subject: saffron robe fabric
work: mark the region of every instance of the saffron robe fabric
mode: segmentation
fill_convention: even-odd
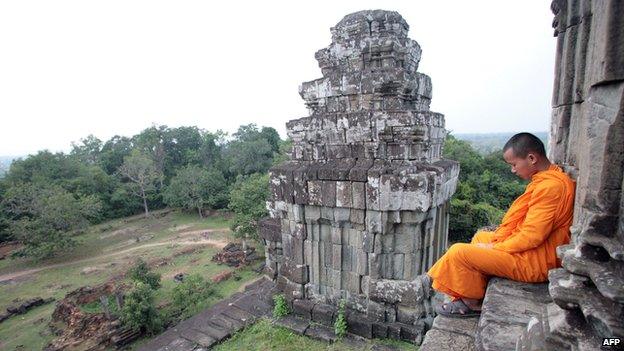
[[[483,298],[489,277],[496,276],[523,282],[542,282],[547,281],[548,270],[559,267],[561,263],[556,255],[556,247],[569,243],[574,201],[575,183],[557,165],[551,165],[548,170],[540,171],[533,175],[523,194],[515,200],[503,218],[501,224],[495,232],[482,231],[477,232],[470,243],[459,243],[452,245],[446,253],[431,267],[428,273],[432,280],[433,288],[455,298],[466,298],[479,299]],[[493,248],[479,247],[478,243],[493,243]]]

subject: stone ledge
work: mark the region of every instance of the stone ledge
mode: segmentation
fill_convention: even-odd
[[[475,344],[476,350],[494,350],[498,351],[515,350],[519,340],[532,318],[539,318],[546,313],[547,304],[552,302],[548,293],[548,283],[533,284],[517,282],[499,278],[492,278],[489,283],[484,300],[482,313],[475,333]]]
[[[350,334],[369,339],[374,338],[387,338],[409,342],[417,345],[421,344],[425,331],[426,327],[423,321],[418,321],[411,324],[396,322],[381,322],[373,320],[365,314],[346,308],[345,315],[347,322],[347,329]],[[292,300],[293,315],[327,327],[332,328],[338,314],[337,308],[332,305],[321,303],[315,303],[309,300]]]

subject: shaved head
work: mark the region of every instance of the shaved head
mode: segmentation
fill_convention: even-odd
[[[516,134],[509,139],[503,148],[503,152],[508,151],[506,150],[511,149],[516,157],[523,158],[527,157],[528,153],[533,153],[546,158],[545,148],[543,142],[539,138],[532,134],[524,132]]]

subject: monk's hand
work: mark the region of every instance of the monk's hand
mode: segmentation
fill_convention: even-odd
[[[493,248],[494,244],[492,243],[477,243],[476,246],[479,247],[489,249]]]

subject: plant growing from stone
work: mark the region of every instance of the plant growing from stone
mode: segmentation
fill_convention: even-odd
[[[346,335],[347,329],[347,323],[345,315],[345,300],[341,300],[339,306],[338,314],[334,323],[334,333],[339,337],[343,337]]]
[[[283,294],[273,295],[274,304],[275,304],[273,311],[273,317],[276,318],[282,317],[290,313],[290,309],[288,305],[284,295]]]

